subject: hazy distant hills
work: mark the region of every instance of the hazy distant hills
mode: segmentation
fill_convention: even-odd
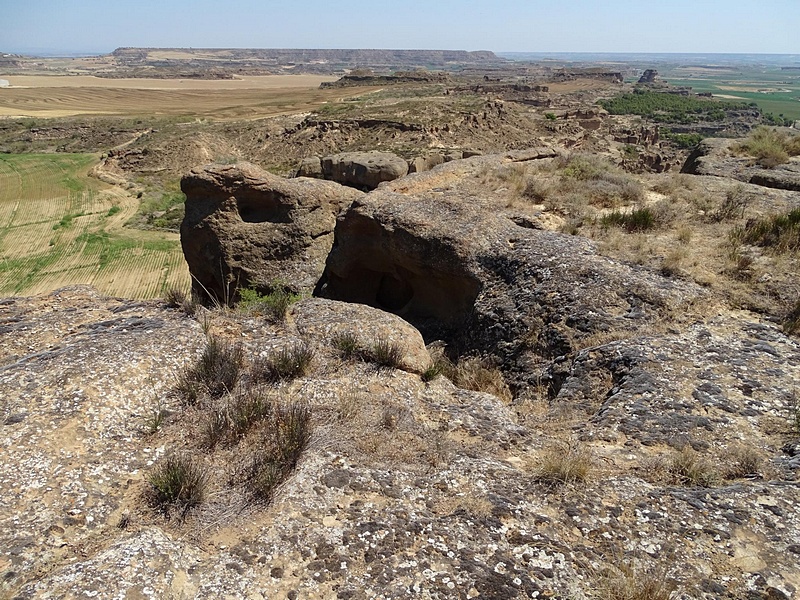
[[[117,48],[111,55],[119,64],[131,67],[157,66],[162,67],[185,65],[197,68],[224,67],[229,68],[237,66],[247,69],[262,69],[272,71],[300,70],[307,71],[334,71],[359,67],[382,68],[412,68],[416,67],[445,69],[465,65],[484,65],[504,63],[508,61],[490,51],[430,50],[337,49],[213,49],[183,48],[126,48]]]

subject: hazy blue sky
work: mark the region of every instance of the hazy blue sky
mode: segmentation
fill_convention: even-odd
[[[190,47],[333,48],[409,48],[547,52],[649,52],[800,53],[800,0],[495,0],[303,0],[299,1],[235,0],[0,0],[0,51],[21,52],[45,51],[107,52],[121,46]]]

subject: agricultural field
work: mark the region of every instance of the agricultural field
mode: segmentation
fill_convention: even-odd
[[[0,117],[56,118],[79,115],[134,116],[188,116],[218,120],[235,119],[254,119],[306,111],[342,96],[342,89],[319,89],[320,82],[335,80],[333,76],[257,76],[226,80],[106,79],[88,76],[20,76],[0,74],[0,78],[8,80],[11,86],[0,89]]]
[[[742,65],[716,69],[690,66],[659,69],[659,73],[671,84],[677,86],[691,86],[696,93],[709,92],[719,98],[737,101],[755,102],[764,112],[794,120],[800,120],[800,70],[783,70],[779,67],[773,66],[758,67],[751,65]]]
[[[0,296],[28,295],[50,291],[66,284],[92,284],[106,295],[145,299],[160,296],[169,287],[189,288],[189,276],[177,234],[123,228],[124,224],[136,214],[139,202],[122,188],[111,186],[88,176],[88,172],[99,160],[95,154],[0,154]]]

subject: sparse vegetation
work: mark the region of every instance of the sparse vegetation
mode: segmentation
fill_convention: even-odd
[[[668,469],[677,484],[686,486],[705,487],[713,487],[719,481],[719,474],[711,462],[690,447],[686,446],[680,451],[675,453],[671,458]]]
[[[303,341],[272,351],[265,357],[259,357],[254,362],[252,370],[253,377],[258,381],[274,382],[295,379],[308,373],[315,354],[314,348],[307,342]]]
[[[758,164],[766,168],[773,168],[788,161],[790,157],[800,155],[800,135],[792,135],[776,129],[762,126],[752,131],[748,138],[735,147],[739,152],[753,156]]]
[[[204,500],[207,483],[207,475],[203,466],[193,458],[182,454],[169,454],[158,463],[148,477],[148,481],[151,487],[149,491],[151,503],[167,514],[176,509],[181,517]]]
[[[731,233],[731,239],[735,242],[743,243],[767,248],[776,253],[786,253],[800,251],[800,208],[797,208],[784,215],[774,215],[750,220],[742,227],[734,229]]]
[[[593,459],[588,450],[574,444],[567,447],[559,446],[554,446],[543,451],[540,456],[538,465],[535,472],[535,476],[538,482],[550,485],[558,485],[578,483],[585,481],[588,477],[592,467]]]
[[[605,227],[614,226],[623,228],[630,233],[644,231],[651,229],[655,226],[656,220],[652,210],[648,208],[640,208],[627,212],[623,212],[615,210],[605,215],[601,218],[601,224]]]
[[[241,288],[237,290],[239,301],[236,308],[251,314],[265,316],[277,322],[285,320],[289,307],[302,297],[289,291],[279,282],[274,282],[269,293],[263,294],[254,288]]]
[[[234,389],[239,379],[244,360],[242,345],[223,341],[213,336],[208,338],[206,346],[202,354],[195,363],[185,368],[179,376],[176,391],[179,397],[187,404],[195,404],[204,392],[213,398],[219,398]]]

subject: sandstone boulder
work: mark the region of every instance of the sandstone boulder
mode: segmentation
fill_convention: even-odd
[[[303,159],[296,173],[296,177],[301,177],[322,178],[322,170],[321,161],[318,156],[312,156]]]
[[[362,194],[355,190],[330,182],[304,178],[286,179],[272,175],[252,164],[240,163],[235,165],[211,165],[193,170],[182,179],[181,186],[186,196],[186,212],[181,228],[181,243],[193,280],[193,290],[203,298],[224,303],[236,300],[236,288],[252,286],[266,291],[276,280],[295,291],[313,288],[321,273],[333,240],[332,230],[339,212]]]
[[[416,326],[428,340],[443,339],[463,351],[493,354],[517,382],[532,375],[529,362],[568,354],[586,338],[610,329],[632,331],[651,326],[666,309],[703,294],[692,284],[667,279],[640,268],[618,263],[599,255],[592,241],[550,231],[535,230],[516,223],[475,198],[465,203],[463,190],[439,188],[447,175],[448,164],[428,173],[415,174],[373,192],[356,201],[337,221],[334,244],[316,294],[329,298],[371,305],[398,314]],[[481,165],[497,157],[467,159]]]
[[[312,298],[299,302],[291,308],[291,317],[294,325],[300,336],[329,344],[336,334],[353,334],[363,345],[368,346],[379,341],[385,341],[402,349],[403,353],[401,368],[410,372],[421,373],[430,365],[430,358],[421,335],[412,325],[397,316],[366,305],[340,302],[318,298]]]
[[[365,191],[375,189],[380,183],[397,179],[408,173],[408,165],[406,161],[397,155],[387,152],[371,151],[373,152],[350,152],[327,156],[321,159],[322,175],[324,179],[330,180]]]
[[[425,155],[416,157],[409,162],[409,173],[429,171],[436,166],[445,162],[444,156],[437,152],[436,152]]]

